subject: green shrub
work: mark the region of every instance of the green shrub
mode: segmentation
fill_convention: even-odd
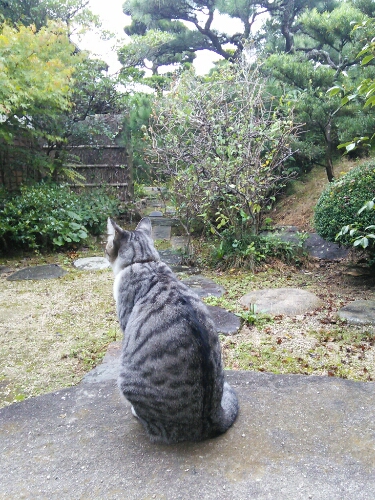
[[[370,254],[375,254],[375,224],[367,226],[360,219],[359,221],[342,227],[340,231],[336,236],[336,240],[340,241],[345,238],[349,237],[352,245],[356,248],[361,248],[365,250]],[[371,211],[375,211],[375,197],[374,199],[369,201],[358,211],[357,215],[360,216],[366,210]],[[375,213],[373,212],[373,222],[375,223]],[[373,265],[374,262],[370,263]]]
[[[286,241],[275,235],[262,235],[244,234],[239,240],[229,229],[222,232],[222,238],[219,245],[213,246],[209,261],[209,265],[214,266],[218,265],[222,268],[235,267],[241,267],[252,268],[270,258],[276,258],[288,263],[292,263],[299,264],[304,254],[303,245],[304,238],[302,236],[298,243]]]
[[[314,223],[317,233],[328,241],[334,242],[338,234],[344,226],[353,224],[364,228],[374,223],[374,211],[365,210],[358,214],[363,205],[374,197],[375,189],[375,160],[371,160],[363,165],[354,168],[345,175],[336,181],[329,184],[322,194],[315,208]],[[349,232],[340,236],[340,243],[347,247],[353,245],[353,239]]]
[[[89,234],[97,235],[104,231],[107,215],[116,215],[118,202],[115,198],[107,195],[103,190],[82,194],[77,194],[71,191],[67,185],[41,184],[39,185],[22,187],[20,194],[5,199],[0,207],[0,251],[8,251],[15,248],[20,248],[28,250],[54,249],[80,243],[87,238]]]

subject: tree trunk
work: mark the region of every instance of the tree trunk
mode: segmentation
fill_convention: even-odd
[[[332,158],[333,145],[332,140],[331,134],[332,124],[331,118],[330,118],[327,124],[325,129],[326,149],[326,171],[329,182],[333,182],[334,180],[334,174]]]

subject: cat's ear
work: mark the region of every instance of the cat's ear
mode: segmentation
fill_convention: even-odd
[[[108,218],[107,223],[107,232],[109,236],[113,236],[115,240],[116,239],[118,238],[125,232],[112,220],[114,219]]]
[[[151,222],[150,218],[146,217],[141,219],[136,228],[137,232],[139,230],[144,232],[149,236],[151,236],[152,229]]]

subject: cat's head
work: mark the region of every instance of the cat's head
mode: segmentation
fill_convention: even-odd
[[[108,218],[107,226],[108,232],[108,240],[105,251],[106,256],[110,263],[115,274],[126,267],[135,263],[141,263],[155,261],[159,261],[160,257],[154,246],[151,236],[152,227],[150,219],[146,217],[141,220],[134,231],[130,231],[124,230],[119,226],[110,218]]]

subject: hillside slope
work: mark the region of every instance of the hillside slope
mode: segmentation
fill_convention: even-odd
[[[327,186],[328,181],[324,167],[315,167],[310,173],[305,175],[296,181],[292,181],[285,194],[280,197],[276,205],[270,214],[274,225],[291,226],[296,226],[301,230],[314,232],[313,223],[314,208],[323,190]],[[335,164],[335,173],[336,177],[343,175],[361,162],[357,161],[351,161],[346,158],[342,158]]]

